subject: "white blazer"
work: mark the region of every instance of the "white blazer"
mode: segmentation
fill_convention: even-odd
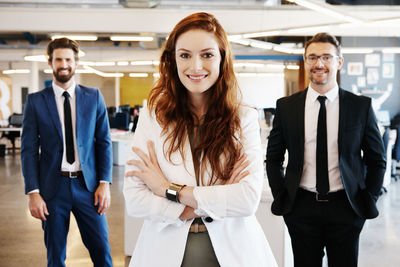
[[[212,223],[205,222],[216,256],[221,267],[273,267],[277,266],[276,262],[262,229],[255,216],[260,200],[262,190],[264,171],[257,110],[242,106],[240,113],[242,132],[242,137],[241,141],[250,164],[248,168],[250,174],[238,183],[229,185],[201,186],[196,187],[196,182],[190,146],[188,139],[184,145],[185,165],[179,152],[173,153],[171,158],[175,164],[168,162],[163,153],[163,147],[165,138],[161,133],[162,129],[155,118],[155,114],[149,114],[148,109],[144,108],[140,114],[132,145],[138,147],[147,153],[147,141],[151,139],[154,143],[159,164],[164,174],[169,181],[190,186],[195,186],[194,196],[198,204],[197,214],[209,216],[214,219]],[[165,198],[154,195],[140,179],[136,177],[125,178],[123,191],[128,215],[134,217],[144,219],[144,223],[137,241],[129,267],[177,267],[181,266],[190,225],[193,220],[182,221],[178,218],[186,206],[171,201]],[[128,159],[139,159],[134,153],[130,152]],[[126,171],[132,170],[137,167],[126,165]],[[210,177],[205,173],[205,182]]]

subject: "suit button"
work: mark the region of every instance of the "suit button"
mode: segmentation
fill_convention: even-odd
[[[209,217],[205,217],[205,221],[209,223],[213,222],[213,219],[212,218],[208,216]]]

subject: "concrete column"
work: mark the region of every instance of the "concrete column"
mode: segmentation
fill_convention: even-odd
[[[33,60],[30,64],[30,83],[29,87],[28,92],[31,93],[39,91],[39,71],[38,62],[34,62]]]
[[[120,77],[115,77],[115,107],[117,108],[120,104]]]

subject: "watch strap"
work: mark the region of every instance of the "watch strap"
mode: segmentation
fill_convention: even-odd
[[[173,183],[171,183],[166,191],[165,195],[168,200],[173,201],[179,203],[179,195],[180,191],[187,185],[181,185]]]

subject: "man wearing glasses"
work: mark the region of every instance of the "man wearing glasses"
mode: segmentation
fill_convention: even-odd
[[[353,94],[340,88],[337,83],[337,72],[341,69],[343,62],[340,45],[336,38],[326,33],[318,33],[305,44],[304,65],[310,81],[308,88],[291,96],[277,100],[275,117],[269,138],[267,152],[267,173],[274,200],[271,209],[275,215],[283,215],[291,237],[295,267],[321,267],[325,248],[330,267],[357,267],[359,235],[366,219],[378,217],[378,211],[375,204],[381,189],[385,168],[384,146],[377,125],[370,98]],[[286,149],[289,156],[288,164],[284,173],[283,165]]]

